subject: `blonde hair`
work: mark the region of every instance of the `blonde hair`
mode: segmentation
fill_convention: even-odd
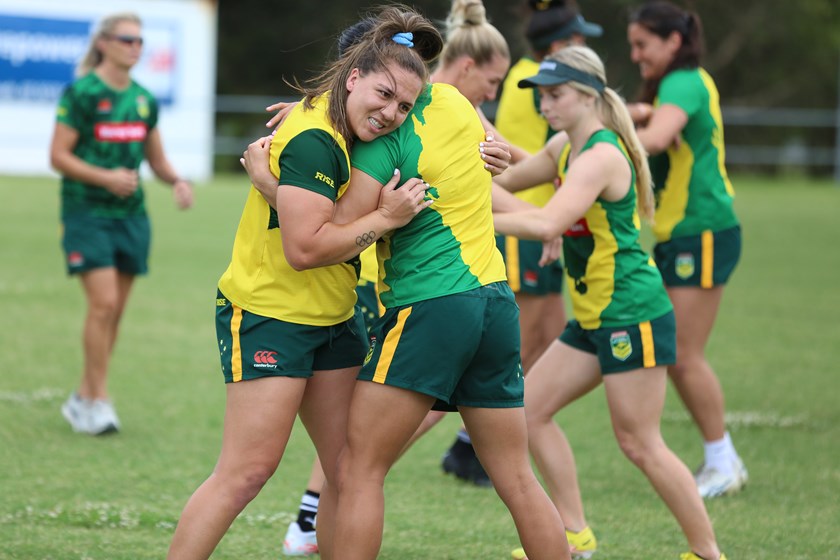
[[[647,154],[636,133],[633,122],[622,98],[611,88],[607,86],[601,94],[592,87],[571,80],[568,85],[582,92],[593,96],[596,100],[596,106],[601,120],[605,126],[617,133],[626,148],[636,175],[637,206],[640,216],[652,222],[655,207],[653,189]],[[593,50],[584,46],[568,46],[545,57],[597,77],[606,85],[606,76],[603,62]]]
[[[75,76],[80,77],[86,75],[99,65],[103,59],[103,55],[97,46],[98,41],[112,34],[119,23],[126,22],[130,22],[142,27],[142,22],[139,16],[131,12],[123,12],[107,16],[101,20],[91,39],[87,50],[75,71]]]
[[[452,7],[446,22],[446,42],[441,55],[441,65],[446,66],[465,55],[471,58],[480,66],[490,62],[496,54],[510,60],[510,51],[506,40],[498,29],[488,22],[485,8],[481,0],[453,0]]]
[[[311,109],[316,98],[330,91],[328,113],[332,126],[345,140],[349,148],[352,144],[353,136],[346,114],[346,104],[349,93],[345,85],[353,69],[358,68],[362,75],[372,72],[387,72],[387,64],[392,62],[401,68],[417,75],[425,83],[428,78],[428,69],[426,65],[438,56],[443,46],[443,40],[439,32],[429,20],[406,6],[388,6],[375,16],[375,24],[343,52],[339,59],[333,63],[319,76],[310,81],[310,87],[294,86],[305,95],[304,107]],[[412,32],[413,47],[407,47],[394,41],[394,34]]]

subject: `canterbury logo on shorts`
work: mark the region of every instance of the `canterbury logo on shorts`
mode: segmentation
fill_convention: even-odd
[[[277,352],[262,350],[255,352],[253,359],[255,368],[267,368],[276,369],[277,357]]]

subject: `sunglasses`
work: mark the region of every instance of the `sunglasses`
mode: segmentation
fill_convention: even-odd
[[[108,38],[117,41],[126,45],[134,45],[143,46],[143,38],[139,36],[125,35],[109,35]]]

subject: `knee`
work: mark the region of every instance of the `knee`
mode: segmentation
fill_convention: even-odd
[[[644,470],[647,459],[651,457],[651,446],[640,438],[630,433],[624,432],[622,433],[616,433],[617,442],[623,454],[637,467]]]
[[[240,471],[236,473],[235,478],[227,483],[232,493],[232,498],[238,507],[243,508],[255,498],[265,484],[273,474],[275,469],[267,465],[259,464],[253,464],[241,469]]]
[[[119,314],[119,306],[116,297],[98,297],[90,300],[88,308],[90,316],[96,319],[104,321],[113,321],[117,319]]]

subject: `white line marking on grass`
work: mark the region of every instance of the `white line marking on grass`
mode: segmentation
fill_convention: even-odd
[[[18,404],[30,404],[38,402],[51,401],[55,401],[60,400],[66,396],[67,391],[61,389],[48,387],[26,392],[0,391],[0,402],[12,402]]]
[[[725,413],[725,422],[728,427],[749,427],[782,428],[803,427],[809,425],[807,415],[785,416],[772,412],[746,411],[739,411]],[[662,421],[677,422],[693,422],[687,412],[664,412],[662,416]]]

